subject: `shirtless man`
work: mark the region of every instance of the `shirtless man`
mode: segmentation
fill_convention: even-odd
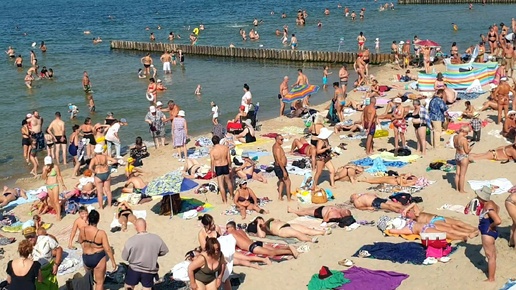
[[[299,254],[294,245],[288,245],[288,248],[275,248],[264,245],[262,241],[253,242],[244,231],[240,229],[236,230],[236,225],[234,221],[231,221],[226,224],[226,232],[233,235],[236,240],[236,246],[241,249],[246,250],[252,253],[259,255],[271,256],[292,255],[296,260]]]
[[[292,87],[300,86],[305,85],[309,85],[309,81],[307,77],[303,72],[302,69],[298,69],[298,75],[296,83],[293,84]],[[303,99],[303,106],[305,106],[305,107],[309,105],[309,102],[310,94]]]
[[[376,127],[377,118],[376,109],[375,104],[376,106],[376,98],[371,96],[370,100],[370,104],[365,107],[362,116],[362,125],[364,129],[365,129],[367,133],[366,146],[365,150],[367,155],[373,154],[373,144],[374,146],[373,138],[375,133]]]
[[[333,85],[334,91],[334,95],[333,99],[335,104],[335,110],[336,110],[339,121],[342,122],[344,121],[344,108],[346,105],[346,97],[344,92],[339,86],[339,82],[334,82]]]
[[[289,84],[288,86],[289,77],[287,76],[285,76],[281,84],[280,83],[278,98],[280,102],[280,117],[283,116],[285,107],[285,104],[282,99],[289,91]]]
[[[84,70],[83,74],[82,83],[83,89],[86,93],[90,93],[91,91],[91,84],[89,76],[86,70],[85,72]]]
[[[21,68],[23,65],[23,59],[21,55],[18,55],[15,60],[14,64],[18,67]]]
[[[150,75],[150,67],[153,63],[153,59],[151,58],[150,53],[148,53],[143,57],[141,58],[141,62],[144,66],[144,69],[145,75]]]
[[[85,206],[81,206],[78,211],[79,215],[79,217],[74,221],[68,244],[68,248],[74,250],[78,249],[73,245],[73,241],[78,230],[80,232],[84,227],[88,225],[88,220],[87,222],[88,216],[88,211],[86,207]]]
[[[297,46],[298,41],[296,36],[294,35],[296,34],[292,34],[291,41],[290,40],[290,45],[293,51],[294,50],[295,50]]]
[[[516,97],[516,92],[512,89],[507,81],[507,77],[502,77],[499,84],[495,90],[494,92],[494,96],[497,100],[498,106],[498,113],[497,124],[501,124],[500,123],[502,119],[502,112],[503,110],[504,117],[506,120],[509,106],[509,101],[510,99],[509,92],[512,92],[514,98],[515,95]],[[513,101],[513,111],[516,106],[516,105]]]
[[[275,142],[272,148],[274,160],[274,170],[275,174],[278,178],[279,182],[278,183],[278,196],[279,200],[283,200],[282,193],[283,193],[283,189],[285,186],[286,190],[287,199],[290,203],[291,199],[291,181],[289,177],[288,173],[286,169],[287,163],[287,159],[283,148],[282,148],[284,137],[280,134],[275,137]]]
[[[15,50],[10,46],[9,46],[7,51],[4,52],[11,58],[14,58],[15,56]]]
[[[379,210],[381,209],[397,213],[401,213],[405,207],[400,203],[394,202],[390,200],[379,198],[376,194],[372,193],[363,193],[359,194],[355,193],[350,196],[350,201],[357,209],[362,210]]]
[[[410,60],[410,54],[411,56],[410,49],[410,41],[408,41],[404,43],[402,47],[403,63],[403,68],[407,68],[409,64]]]
[[[506,74],[510,76],[512,78],[514,67],[514,57],[516,54],[514,47],[510,41],[506,40],[506,44],[503,47],[504,54],[504,58],[506,62]],[[510,69],[510,73],[509,75],[509,71]]]
[[[28,199],[26,193],[23,189],[17,188],[10,188],[6,186],[4,186],[2,195],[0,197],[0,207],[4,207],[9,203],[16,200],[20,197],[25,198],[23,199]]]
[[[32,116],[28,121],[30,124],[30,129],[31,137],[37,140],[37,150],[41,150],[45,148],[45,141],[43,131],[42,133],[43,118],[40,116],[38,111],[33,111]]]
[[[214,172],[217,179],[219,190],[220,191],[223,203],[226,204],[227,202],[227,197],[226,186],[231,196],[231,200],[233,200],[234,192],[230,174],[231,157],[229,148],[227,146],[219,144],[221,139],[217,136],[212,136],[212,142],[214,145],[210,152],[210,162],[212,172]]]
[[[422,49],[422,50],[424,61],[425,72],[428,74],[430,73],[430,61],[431,63],[430,56],[430,47],[428,46],[424,46]]]
[[[171,65],[170,65],[172,58],[168,51],[166,51],[161,55],[160,59],[163,64],[163,70],[165,74],[171,74]]]
[[[60,111],[55,113],[55,118],[50,124],[48,130],[50,132],[54,135],[56,139],[55,146],[55,153],[56,163],[59,164],[59,156],[61,150],[62,152],[63,164],[67,164],[66,154],[67,154],[66,148],[67,146],[67,142],[65,130],[65,123],[61,119],[61,115]]]
[[[364,50],[364,45],[366,41],[366,38],[363,33],[364,32],[360,32],[358,36],[357,35],[358,49],[360,51]]]
[[[316,206],[314,207],[293,209],[289,207],[287,209],[287,213],[293,213],[299,216],[312,216],[321,219],[325,222],[330,222],[330,220],[339,219],[346,217],[351,216],[351,212],[347,209],[337,207],[333,206]]]
[[[344,93],[347,92],[347,87],[348,83],[349,73],[347,70],[346,64],[343,64],[340,70],[339,69],[339,74],[340,86],[341,86]]]
[[[143,179],[138,176],[133,175],[135,174],[130,174],[128,179],[125,184],[123,189],[122,190],[123,193],[130,193],[143,194],[144,189],[146,188],[147,184]],[[132,185],[132,188],[129,187]]]
[[[363,59],[363,54],[361,53],[359,53],[354,65],[354,68],[357,73],[358,77],[358,79],[356,83],[355,84],[356,87],[361,86],[366,83],[367,83],[367,80],[365,76],[365,63]]]

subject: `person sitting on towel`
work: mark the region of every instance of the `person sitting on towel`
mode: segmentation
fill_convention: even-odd
[[[311,145],[307,140],[303,138],[298,138],[300,139],[294,139],[292,142],[290,153],[292,154],[295,152],[305,156],[310,157],[311,161],[311,168],[315,168],[316,146]]]
[[[143,199],[144,192],[147,186],[147,184],[141,177],[133,175],[132,174],[126,182],[123,189],[122,188],[122,193],[132,193],[141,194]],[[132,184],[132,188],[130,187]]]
[[[248,153],[244,152],[241,156],[244,163],[240,166],[235,168],[235,171],[239,178],[243,180],[249,180],[253,179],[264,183],[267,183],[267,179],[263,176],[259,169],[256,168],[256,164],[250,157]]]
[[[235,191],[234,198],[234,202],[240,212],[243,220],[245,219],[247,210],[259,212],[261,214],[265,213],[269,214],[269,211],[263,209],[258,206],[258,200],[255,194],[252,189],[247,186],[247,180],[241,179],[239,182],[239,188]]]
[[[320,236],[331,233],[331,228],[326,228],[329,230],[322,230],[312,229],[299,224],[290,224],[282,221],[278,219],[271,218],[266,221],[260,216],[258,216],[250,223],[248,225],[246,229],[248,233],[255,234],[261,238],[266,238],[266,235],[272,235],[284,238],[296,238],[301,241],[306,242],[310,242],[317,243],[318,241],[317,236]]]
[[[371,193],[355,193],[350,196],[350,201],[357,209],[362,210],[380,210],[380,209],[394,212],[398,213],[402,212],[405,207],[400,203],[394,202],[390,200],[381,198],[376,195],[377,194]]]

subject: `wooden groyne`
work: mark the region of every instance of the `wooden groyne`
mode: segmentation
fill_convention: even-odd
[[[482,3],[489,4],[516,4],[516,0],[398,0],[398,4],[433,4],[437,5],[448,4],[460,4],[464,5],[475,4],[484,4]]]
[[[248,48],[212,46],[196,46],[180,44],[149,42],[139,42],[114,40],[110,44],[111,49],[133,50],[151,52],[158,52],[182,50],[184,54],[193,55],[223,57],[268,60],[291,61],[318,62],[332,63],[336,62],[341,63],[354,63],[357,57],[357,52],[341,52],[296,50],[284,49],[252,48]],[[391,54],[379,54],[371,53],[370,58],[370,63],[375,64],[379,64],[391,62]]]

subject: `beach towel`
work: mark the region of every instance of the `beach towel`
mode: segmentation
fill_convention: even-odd
[[[292,255],[280,255],[276,256],[269,256],[270,261],[281,262],[290,260],[294,258]],[[236,251],[243,254],[247,256],[254,256],[265,257],[265,256],[252,253],[246,250],[241,249],[236,247]],[[273,243],[264,243],[264,246],[269,246],[275,248],[285,248],[285,244]]]
[[[480,91],[482,92],[458,92],[458,93],[457,97],[463,100],[471,100],[479,98],[479,97],[485,93],[486,92]]]
[[[309,290],[319,290],[334,289],[345,284],[350,282],[350,280],[345,278],[343,273],[339,271],[334,270],[330,270],[332,275],[324,279],[319,279],[319,273],[313,274],[307,286]]]
[[[424,247],[420,243],[412,242],[395,243],[383,242],[376,242],[373,244],[365,245],[360,248],[353,256],[358,258],[359,252],[363,250],[368,251],[371,256],[368,258],[383,260],[388,260],[395,263],[408,263],[418,265],[422,265],[424,260],[426,259],[426,251]]]
[[[373,166],[375,160],[370,157],[366,157],[364,158],[353,161],[352,162],[353,164],[366,167],[371,166]],[[383,160],[383,162],[384,166],[388,167],[392,167],[399,168],[406,166],[408,164],[407,162],[397,161],[387,161]]]
[[[404,239],[410,241],[420,240],[421,238],[419,234],[412,234],[408,235],[402,234],[396,234],[390,233],[390,231],[388,229],[384,231],[384,233],[385,235],[391,237],[399,237]]]
[[[89,199],[81,197],[73,197],[69,199],[71,200],[78,203],[83,205],[87,205],[91,204],[98,203],[98,197],[96,196]],[[107,201],[107,196],[103,196],[103,200],[106,201]]]
[[[9,226],[4,226],[0,229],[4,232],[13,233],[17,233],[22,232],[24,224],[20,223],[17,223],[17,224]],[[47,230],[52,226],[52,223],[44,223],[42,227]]]
[[[71,274],[83,269],[83,267],[82,250],[76,250],[64,249],[63,252],[63,257],[64,257],[58,269],[58,271],[57,275],[60,276]]]
[[[436,209],[439,210],[448,210],[453,211],[459,213],[464,213],[466,207],[462,205],[457,205],[445,204],[440,207]]]
[[[350,280],[350,283],[345,284],[335,289],[340,290],[361,290],[365,289],[370,290],[375,290],[396,289],[400,286],[403,281],[409,277],[409,275],[392,271],[372,270],[355,266],[351,268],[343,271],[344,277]]]
[[[340,139],[353,140],[358,140],[367,138],[367,133],[364,131],[353,134],[344,134],[339,136]]]
[[[58,285],[57,276],[52,274],[53,266],[55,261],[51,261],[51,262],[41,267],[41,273],[43,277],[43,278],[42,282],[40,282],[36,281],[36,289],[41,290],[58,290],[59,286]]]
[[[472,190],[478,190],[482,189],[483,186],[492,186],[499,187],[494,190],[492,194],[502,194],[508,192],[513,186],[513,184],[506,178],[496,178],[498,179],[488,180],[468,180],[468,184],[469,184]]]
[[[381,158],[384,162],[387,161],[397,161],[401,162],[410,163],[416,161],[421,158],[421,156],[416,154],[412,154],[408,156],[394,156],[394,154],[390,152],[382,152],[378,154],[374,154],[368,157],[372,158],[370,159]]]
[[[286,169],[288,173],[288,174],[299,175],[303,176],[308,173],[311,173],[311,169],[309,168],[304,168],[302,169],[296,166],[293,166],[291,162],[288,163]]]
[[[375,158],[374,160],[373,158],[373,162],[372,166],[366,169],[365,168],[365,172],[371,173],[382,172],[386,172],[387,170],[387,168],[381,158]]]
[[[504,284],[500,290],[516,290],[516,279],[508,279],[508,281]]]
[[[236,244],[236,240],[233,235],[229,234],[230,235],[222,236],[217,238],[220,244],[220,249],[226,261],[226,267],[222,278],[222,282],[224,282],[228,279],[232,272],[233,268],[234,260],[233,262],[235,252]]]

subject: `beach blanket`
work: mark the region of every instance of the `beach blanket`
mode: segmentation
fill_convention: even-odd
[[[358,140],[367,138],[367,134],[364,130],[363,132],[359,132],[355,134],[348,134],[340,135],[339,137],[340,139],[353,140]]]
[[[293,166],[291,161],[290,163],[290,160],[286,167],[288,174],[300,175],[303,176],[308,173],[311,173],[311,169],[309,168],[304,168],[302,169],[296,166]]]
[[[188,158],[196,159],[206,157],[209,155],[209,149],[205,147],[201,147],[196,149],[194,148],[192,148],[187,150],[187,154]]]
[[[295,244],[300,243],[300,240],[299,240],[295,238],[285,238],[277,236],[271,235],[266,235],[266,237],[264,238],[252,237],[253,242],[254,241],[258,241],[269,242],[279,241],[283,242],[287,244]]]
[[[368,252],[371,256],[368,258],[383,260],[388,260],[395,263],[408,263],[418,265],[422,265],[426,257],[426,251],[422,244],[415,242],[392,243],[384,242],[376,242],[373,244],[365,245],[360,248],[352,257],[359,257],[359,252],[364,250]],[[452,247],[452,253],[458,248]]]
[[[374,154],[368,157],[372,158],[370,159],[381,158],[384,162],[387,161],[397,161],[401,162],[410,163],[416,161],[421,158],[421,156],[416,154],[414,154],[407,156],[394,156],[394,154],[390,152],[382,152],[378,154]]]
[[[281,255],[277,256],[269,256],[270,261],[281,262],[290,260],[294,258],[292,255]],[[252,253],[246,250],[241,249],[237,247],[236,251],[243,254],[247,256],[254,256],[265,257],[265,256]],[[269,246],[275,248],[285,248],[285,244],[273,243],[264,243],[264,246]]]
[[[98,197],[96,196],[88,199],[83,197],[73,197],[69,199],[83,205],[87,205],[91,204],[98,203]],[[103,200],[106,201],[107,201],[107,196],[103,196]]]
[[[22,232],[23,228],[23,223],[16,223],[16,224],[9,226],[4,226],[0,229],[4,232],[13,233],[17,233]],[[42,227],[47,230],[52,226],[52,223],[44,223]]]
[[[340,287],[336,288],[336,290],[361,290],[365,289],[370,290],[375,290],[396,289],[400,286],[403,281],[409,277],[409,275],[401,273],[390,271],[376,270],[372,270],[355,266],[351,268],[343,271],[344,277],[350,280],[350,283],[345,284]]]
[[[243,143],[236,141],[235,142],[237,148],[252,148],[262,146],[273,142],[273,139],[267,138],[256,138],[256,141],[251,143]]]
[[[350,282],[349,279],[344,278],[344,274],[342,272],[334,270],[330,270],[332,275],[324,279],[319,278],[319,273],[313,274],[307,286],[309,290],[318,290],[335,289],[345,284]]]
[[[504,284],[500,290],[516,290],[516,279],[508,279],[508,281]]]
[[[57,276],[52,274],[53,266],[55,261],[51,261],[51,262],[41,267],[41,274],[43,278],[42,282],[40,282],[36,281],[36,289],[41,290],[58,290],[59,286],[58,285]]]
[[[492,186],[499,187],[494,190],[492,194],[502,194],[508,192],[513,186],[513,184],[506,178],[496,178],[498,179],[488,180],[468,180],[468,184],[469,184],[472,190],[478,190],[482,189],[483,186]]]
[[[370,157],[366,157],[361,159],[359,159],[351,162],[354,164],[360,166],[368,167],[369,166],[373,166],[374,164],[374,159],[373,159]],[[385,161],[384,159],[383,164],[383,165],[387,167],[391,167],[400,168],[405,166],[409,164],[407,162],[397,161]]]
[[[58,276],[62,276],[74,273],[78,271],[83,269],[83,267],[82,250],[75,250],[65,249],[67,250],[63,250],[63,257],[64,257],[58,269],[57,277]]]
[[[479,98],[479,97],[485,93],[486,92],[461,92],[463,91],[459,92],[458,93],[457,97],[463,100],[471,100]]]
[[[382,172],[386,172],[387,170],[387,168],[381,158],[376,158],[372,160],[374,161],[373,162],[372,166],[366,169],[365,172],[371,173]]]

